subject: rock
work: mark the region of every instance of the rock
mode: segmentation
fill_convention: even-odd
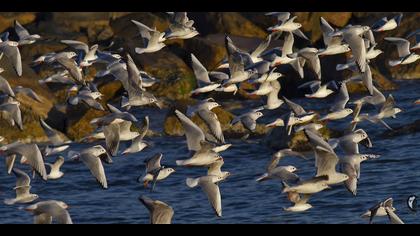
[[[374,84],[379,90],[383,91],[387,91],[394,90],[398,88],[398,85],[394,82],[393,81],[388,79],[383,75],[376,69],[372,67],[371,69],[373,78]],[[363,84],[359,83],[354,83],[351,82],[347,83],[348,92],[350,93],[354,93],[367,92],[366,88]]]
[[[322,33],[320,29],[320,17],[324,17],[332,26],[340,27],[344,27],[348,23],[351,18],[352,14],[351,12],[293,12],[297,17],[296,22],[302,23],[303,32],[307,33],[307,36],[310,37],[312,43],[314,43],[321,39],[322,39]]]
[[[0,118],[0,130],[1,136],[5,137],[8,142],[19,140],[26,142],[35,141],[44,141],[47,139],[40,125],[39,120],[40,118],[45,119],[52,108],[55,101],[54,95],[47,89],[39,84],[38,81],[39,77],[27,64],[23,63],[23,77],[18,77],[8,61],[4,59],[0,61],[0,67],[2,67],[6,70],[0,75],[3,77],[10,83],[11,87],[21,86],[30,88],[37,93],[42,101],[42,104],[25,95],[19,94],[17,96],[17,100],[21,103],[20,107],[22,115],[24,130],[20,131],[17,127],[12,127],[4,120]]]
[[[161,15],[151,13],[147,12],[139,12],[137,13],[133,13],[125,15],[114,20],[111,20],[110,25],[112,29],[116,36],[122,38],[131,39],[135,37],[140,40],[137,26],[130,20],[135,20],[142,23],[151,28],[157,27],[156,28],[158,31],[163,32],[168,28],[169,24],[168,18]]]
[[[14,27],[14,21],[17,20],[23,25],[26,24],[33,22],[36,18],[36,14],[35,13],[25,12],[1,12],[0,15],[0,32],[2,32],[10,27]]]
[[[174,112],[176,108],[177,109],[185,114],[188,105],[194,104],[196,102],[192,100],[183,100],[178,102],[173,108],[169,110],[164,123],[164,134],[171,136],[180,136],[184,135],[184,131],[181,124],[176,116]],[[243,125],[239,122],[233,126],[229,124],[235,116],[221,107],[217,107],[212,110],[217,115],[221,125],[225,138],[240,138],[249,132],[243,127]],[[198,115],[194,115],[191,119],[196,124],[205,132],[209,132],[208,128]],[[250,136],[260,136],[268,132],[264,125],[258,124],[255,132]]]
[[[131,54],[137,65],[145,71],[160,80],[161,82],[152,87],[149,91],[153,92],[157,97],[165,97],[172,100],[184,99],[189,97],[192,90],[195,89],[196,84],[196,80],[190,67],[180,58],[174,54],[168,49],[163,49],[155,53],[149,55],[143,54],[142,55],[136,54]]]
[[[385,138],[391,138],[402,135],[413,134],[420,131],[420,120],[416,120],[415,122],[409,124],[405,124],[398,127],[391,131],[387,131],[382,134],[381,136]]]
[[[157,85],[152,87],[150,91],[156,95],[172,99],[181,99],[189,97],[189,93],[195,88],[196,82],[190,67],[185,62],[187,54],[184,50],[178,48],[172,45],[168,46],[157,52],[139,55],[135,52],[135,48],[143,46],[138,35],[138,29],[130,20],[136,20],[150,27],[155,27],[160,31],[164,31],[169,26],[169,22],[165,17],[150,13],[133,13],[117,19],[111,22],[111,26],[116,34],[116,40],[133,58],[138,67],[162,81]]]
[[[65,130],[69,138],[75,140],[79,140],[93,132],[95,128],[90,124],[90,121],[95,118],[97,118],[109,113],[110,112],[105,111],[101,111],[89,108],[84,104],[79,104],[76,106],[68,105],[66,112],[66,120],[65,122],[66,126]],[[122,84],[117,80],[112,81],[98,85],[98,90],[104,95],[100,101],[100,102],[106,110],[106,104],[122,94]]]
[[[195,26],[201,35],[205,36],[209,34],[214,34],[218,33],[238,36],[251,37],[264,38],[267,36],[267,32],[263,29],[259,27],[251,21],[246,18],[239,13],[235,12],[192,12],[188,15],[190,19],[195,21]]]
[[[202,64],[210,71],[215,69],[226,56],[226,50],[223,44],[217,43],[207,37],[206,38],[200,37],[193,37],[195,38],[185,40],[183,48],[190,53],[193,53]]]
[[[303,152],[312,150],[305,135],[303,131],[294,132],[289,136],[285,127],[277,127],[270,130],[267,136],[265,137],[263,142],[269,147],[274,150],[278,150],[286,148],[290,148],[296,151]],[[325,126],[319,131],[324,139],[328,140],[332,136],[333,132]],[[315,121],[315,123],[323,123],[319,122]]]
[[[106,112],[87,108],[85,104],[80,104],[76,106],[69,106],[67,110],[67,117],[66,122],[67,126],[66,133],[69,138],[76,141],[80,140],[93,132],[96,129],[89,122],[94,119],[102,116],[108,113]]]
[[[262,29],[265,30],[274,25],[277,24],[277,20],[275,17],[265,16],[265,13],[263,12],[241,12],[240,14],[249,20]]]
[[[393,44],[384,40],[385,37],[406,37],[410,33],[418,29],[418,25],[419,13],[415,12],[404,12],[404,14],[400,26],[393,30],[384,32],[375,33],[375,38],[378,44],[377,47],[384,51],[384,53],[378,56],[375,61],[378,66],[379,71],[386,76],[396,79],[420,79],[420,64],[418,61],[408,65],[402,65],[394,67],[389,66],[388,61],[391,59],[398,59],[397,47]],[[386,12],[382,13],[373,13],[357,12],[353,14],[352,22],[353,20],[355,24],[361,24],[370,25],[383,17],[393,17],[398,14]],[[415,42],[412,37],[411,42]]]
[[[318,41],[322,36],[320,29],[320,17],[323,17],[329,22],[335,26],[339,27],[343,27],[348,23],[351,18],[352,14],[351,12],[293,12],[292,15],[296,15],[297,17],[295,21],[302,24],[302,31],[306,32],[311,39],[312,43]],[[277,24],[277,18],[270,16],[266,16],[261,12],[243,12],[241,14],[255,24],[263,29],[266,29],[276,24]]]
[[[104,27],[108,26],[112,15],[108,12],[58,12],[56,13],[52,13],[51,20],[57,24],[62,26],[72,31],[76,32],[85,29],[93,28],[98,27]]]
[[[23,105],[21,107],[20,105],[22,117],[24,128],[22,132],[17,126],[13,127],[4,119],[0,118],[0,130],[1,136],[5,137],[7,143],[11,143],[18,140],[26,143],[31,142],[43,142],[47,140],[43,130],[39,123],[39,118],[42,118],[27,106]]]

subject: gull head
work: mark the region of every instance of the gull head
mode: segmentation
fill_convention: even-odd
[[[220,161],[219,160],[223,161],[223,157],[221,155],[217,154],[215,156],[216,161]]]
[[[355,132],[355,136],[354,141],[356,142],[360,142],[360,141],[365,139],[369,137],[368,136],[367,134],[364,130],[360,129]]]
[[[225,179],[230,176],[231,176],[231,173],[226,171],[221,173],[224,173],[222,174],[222,178]]]
[[[395,113],[396,114],[397,114],[403,111],[402,109],[398,108],[393,108],[393,109]]]
[[[2,68],[0,68],[0,73],[4,72],[5,70]]]
[[[72,58],[77,56],[78,55],[74,52],[67,52],[66,55],[68,58]]]
[[[92,92],[91,95],[92,98],[95,99],[100,98],[100,100],[103,96],[103,94],[99,92]]]
[[[107,153],[106,149],[103,146],[99,145],[95,145],[97,146],[93,146],[92,149],[92,154],[96,155],[94,156],[99,156],[104,154],[108,154]]]
[[[284,120],[280,118],[277,119],[273,122],[266,125],[266,127],[280,127],[285,125],[284,122]]]
[[[7,43],[6,41],[7,45],[14,47],[16,47],[20,44],[18,42],[14,41],[7,41]]]
[[[338,179],[338,182],[343,182],[349,179],[349,176],[345,174],[339,173],[338,174],[336,178]]]
[[[362,26],[362,28],[363,32],[367,32],[368,31],[372,29],[368,26]]]
[[[221,105],[216,102],[210,102],[206,105],[208,106],[208,110],[212,110],[212,109],[220,106]]]
[[[165,168],[163,171],[167,172],[169,174],[176,172],[175,169],[171,168]]]
[[[80,62],[80,67],[87,67],[92,65],[92,63],[85,59]]]
[[[384,53],[383,51],[379,49],[375,49],[374,51],[373,49],[372,57],[375,58],[381,54]]]
[[[57,205],[58,205],[62,208],[64,209],[68,209],[69,207],[69,205],[61,201],[55,201]]]
[[[344,111],[346,114],[350,114],[353,113],[353,110],[349,108],[345,108],[347,109],[344,109]]]
[[[284,167],[286,171],[287,170],[289,172],[293,172],[297,171],[297,168],[293,166],[289,165],[290,166],[286,166]]]
[[[259,118],[263,116],[263,113],[261,112],[256,112],[255,114],[256,118]]]
[[[29,197],[30,199],[35,200],[39,198],[39,195],[35,194],[30,194]]]
[[[153,97],[149,97],[151,98],[148,98],[148,102],[150,103],[154,103],[157,102],[157,99]]]

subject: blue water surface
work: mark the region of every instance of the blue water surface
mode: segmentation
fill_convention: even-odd
[[[397,214],[407,223],[420,223],[420,216],[410,212],[406,205],[406,198],[412,194],[420,194],[420,132],[388,138],[381,136],[387,130],[379,124],[363,123],[359,126],[367,131],[373,142],[373,149],[360,148],[362,153],[372,153],[382,155],[379,159],[363,162],[361,170],[361,179],[359,183],[357,197],[353,196],[341,185],[315,195],[309,200],[314,208],[302,213],[285,212],[282,208],[290,205],[285,195],[281,193],[281,184],[275,181],[255,182],[256,178],[263,173],[273,151],[268,148],[257,139],[253,139],[248,142],[237,140],[227,140],[234,145],[222,154],[225,162],[223,169],[231,172],[232,176],[220,185],[222,195],[223,217],[216,217],[205,195],[199,188],[189,189],[184,182],[187,177],[198,177],[206,174],[206,168],[175,168],[175,160],[187,158],[186,142],[184,137],[156,137],[147,139],[153,142],[154,146],[140,153],[122,157],[115,157],[113,164],[105,166],[109,189],[102,190],[83,163],[67,161],[62,168],[65,175],[62,179],[43,182],[38,176],[32,183],[32,192],[40,195],[40,200],[54,199],[64,201],[70,205],[69,211],[75,223],[92,223],[96,224],[117,223],[149,223],[149,215],[147,210],[138,200],[139,195],[145,195],[165,202],[171,205],[175,212],[172,223],[270,223],[274,224],[287,223],[368,223],[359,216],[379,201],[393,196]],[[420,106],[413,105],[413,101],[419,98],[420,81],[400,81],[400,90],[391,92],[404,112],[399,114],[397,119],[388,119],[387,123],[393,128],[419,120]],[[157,184],[155,192],[151,193],[135,180],[144,172],[143,160],[157,152],[161,152],[165,155],[161,164],[174,167],[177,171],[165,180]],[[33,223],[31,214],[21,209],[25,204],[8,206],[0,201],[0,223]],[[0,200],[14,196],[13,188],[15,184],[15,177],[6,173],[3,161],[0,161]],[[292,164],[298,168],[297,173],[304,179],[313,176],[315,171],[313,158],[307,161],[291,158],[282,160],[282,165]],[[137,117],[150,116],[152,130],[161,131],[166,112],[152,109],[136,109],[135,113]],[[305,108],[318,109],[328,109],[330,100],[320,100],[294,99]],[[342,122],[328,123],[334,128],[343,129],[348,123],[350,118]],[[94,144],[72,144],[71,149],[77,151]],[[388,223],[387,217],[376,218],[374,223]],[[275,117],[264,117],[261,122],[273,121]],[[56,157],[48,157],[47,162],[53,162]],[[121,150],[130,143],[124,143],[120,146]],[[28,170],[26,166],[17,165],[21,168]],[[352,99],[361,96],[355,94]]]

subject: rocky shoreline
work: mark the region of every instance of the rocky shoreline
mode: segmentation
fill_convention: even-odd
[[[0,67],[7,69],[1,75],[9,81],[12,87],[19,85],[32,88],[42,98],[42,104],[24,96],[18,97],[21,106],[23,121],[25,129],[21,132],[18,128],[9,126],[4,120],[0,118],[0,135],[5,137],[7,143],[19,140],[26,142],[34,141],[41,142],[47,140],[39,123],[39,119],[44,119],[54,128],[60,131],[73,140],[79,140],[93,131],[90,121],[94,118],[102,116],[106,112],[89,109],[84,105],[72,106],[65,106],[66,100],[64,90],[52,85],[41,85],[38,81],[50,75],[45,66],[30,67],[31,60],[48,52],[65,50],[66,46],[59,43],[60,39],[75,39],[91,44],[107,45],[114,42],[109,50],[117,50],[121,47],[124,52],[129,52],[139,67],[162,82],[149,89],[163,101],[168,110],[164,124],[164,135],[182,135],[182,127],[172,112],[176,109],[185,112],[187,104],[194,104],[198,99],[191,98],[189,94],[196,86],[196,81],[190,67],[189,54],[193,53],[209,69],[214,69],[226,55],[223,39],[224,33],[229,34],[238,46],[255,47],[266,35],[266,27],[273,24],[275,20],[256,12],[242,13],[229,12],[215,13],[192,13],[188,16],[195,21],[198,29],[203,29],[199,36],[188,40],[173,40],[162,50],[154,54],[140,55],[134,53],[134,49],[139,43],[136,28],[129,20],[133,19],[155,27],[159,30],[163,30],[170,24],[164,13],[112,13],[0,13],[0,31],[2,32],[11,28],[16,18],[32,32],[45,35],[45,40],[22,48],[23,68],[23,77],[17,77],[7,60],[0,60]],[[322,45],[319,27],[319,17],[324,16],[332,25],[340,27],[350,23],[354,24],[365,22],[371,16],[364,13],[303,13],[296,13],[305,33],[311,38],[314,46]],[[382,91],[399,89],[393,79],[413,79],[420,78],[420,64],[416,63],[408,66],[388,67],[384,56],[380,55],[373,65],[373,79]],[[121,82],[101,83],[112,78],[95,78],[96,69],[92,66],[87,73],[87,80],[95,80],[101,93],[105,95],[101,102],[103,106],[109,102],[117,103],[116,99],[122,92]],[[221,107],[214,110],[219,118],[226,137],[239,138],[246,133],[241,124],[230,126],[233,114]],[[289,73],[280,80],[282,87],[288,87],[287,91],[282,90],[280,94],[290,98],[303,97],[302,92],[297,90],[297,85],[310,80],[310,71],[307,71],[308,77],[301,81],[296,73]],[[397,37],[404,36],[415,29],[418,18],[417,13],[405,13],[402,25],[390,34]],[[322,67],[330,73],[337,62],[346,62],[346,55],[321,58]],[[321,75],[325,81],[336,79],[340,80],[350,77],[351,73],[344,71]],[[283,137],[279,130],[270,131],[262,124],[257,127],[256,136],[269,132],[276,137]],[[297,146],[302,135],[297,133],[293,139],[279,140],[280,145]],[[365,87],[350,83],[348,89],[350,93],[365,93]],[[389,44],[384,48],[380,48],[388,55],[397,51]],[[251,99],[241,90],[234,98],[238,99]],[[208,129],[205,124],[197,117],[192,118],[204,130]],[[210,94],[211,97],[224,99],[227,95]],[[295,42],[300,47],[308,43],[299,39]],[[373,18],[378,19],[386,14],[375,13]],[[389,34],[384,33],[376,40],[380,41]],[[273,46],[281,46],[283,42],[275,41]],[[330,135],[326,129],[323,135]],[[291,70],[286,66],[284,70]],[[268,143],[269,147],[275,145]]]

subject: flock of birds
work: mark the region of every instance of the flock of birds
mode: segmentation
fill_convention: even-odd
[[[228,56],[215,71],[208,71],[192,53],[191,56],[192,68],[199,86],[190,93],[193,97],[214,91],[235,94],[242,82],[253,83],[257,88],[249,94],[267,97],[265,106],[254,108],[233,118],[231,125],[240,122],[248,131],[245,139],[256,130],[258,119],[263,116],[263,110],[275,110],[284,104],[291,110],[265,126],[270,127],[284,127],[286,136],[303,130],[315,157],[315,173],[312,178],[303,180],[296,173],[297,167],[278,165],[284,157],[297,157],[307,161],[309,156],[289,149],[283,149],[273,154],[265,173],[255,181],[275,180],[283,184],[283,192],[291,203],[284,211],[302,212],[311,208],[310,197],[326,189],[343,186],[356,197],[362,162],[375,159],[378,155],[359,153],[359,143],[369,148],[372,144],[368,135],[363,129],[356,129],[357,124],[364,121],[383,124],[387,129],[392,129],[383,120],[397,115],[402,110],[397,107],[392,95],[385,97],[373,83],[370,64],[382,51],[377,49],[374,34],[392,30],[399,26],[403,14],[390,18],[383,18],[371,26],[348,25],[341,29],[335,29],[321,16],[320,21],[325,48],[321,49],[310,47],[294,50],[294,35],[309,40],[300,29],[302,25],[294,21],[298,18],[287,12],[270,12],[267,17],[277,17],[277,24],[267,29],[271,33],[256,49],[250,52],[238,48],[229,37],[225,36],[225,44]],[[91,124],[98,129],[84,140],[105,140],[104,145],[95,145],[78,152],[68,150],[71,142],[41,119],[40,123],[49,139],[48,144],[14,142],[0,146],[0,155],[4,156],[8,173],[16,175],[16,198],[4,200],[4,204],[23,204],[32,203],[40,197],[31,192],[31,176],[15,166],[29,167],[33,174],[32,179],[38,174],[44,181],[52,181],[65,177],[60,168],[66,161],[60,154],[67,151],[68,161],[82,161],[103,189],[109,188],[104,164],[113,163],[113,157],[140,152],[151,145],[145,138],[149,128],[149,117],[139,119],[129,112],[130,108],[154,104],[160,107],[160,101],[147,89],[160,81],[144,71],[139,70],[129,54],[122,55],[118,53],[99,49],[98,45],[89,45],[73,40],[60,41],[74,50],[48,53],[34,60],[34,66],[44,63],[57,73],[40,81],[41,84],[52,83],[68,85],[68,105],[73,106],[80,103],[97,110],[109,111],[106,115],[92,120]],[[185,114],[176,109],[175,114],[183,126],[190,155],[188,159],[175,161],[178,167],[200,167],[208,170],[199,178],[186,178],[186,185],[191,188],[200,187],[207,196],[211,206],[217,216],[222,217],[222,200],[219,184],[228,179],[230,172],[222,171],[224,160],[220,153],[231,147],[225,140],[218,116],[211,110],[221,105],[210,96],[189,107]],[[315,80],[301,85],[299,89],[311,92],[305,96],[309,99],[323,99],[331,95],[335,97],[335,102],[331,105],[330,112],[321,116],[316,111],[308,111],[285,97],[279,98],[280,81],[285,75],[275,71],[279,66],[290,65],[303,79],[306,62],[317,76]],[[185,12],[170,12],[171,24],[164,33],[133,20],[143,41],[142,46],[135,49],[138,54],[153,53],[165,47],[165,41],[173,39],[189,39],[199,34]],[[24,130],[17,94],[21,93],[37,101],[43,102],[31,88],[18,87],[12,88],[6,79],[0,76],[0,109],[3,119],[7,120],[10,124]],[[121,82],[125,91],[119,108],[107,103],[106,109],[99,102],[103,96],[92,81],[86,81],[83,69],[97,63],[106,64],[106,69],[97,73],[97,78],[111,75]],[[13,66],[18,76],[22,76],[22,66],[19,48],[43,40],[41,36],[30,33],[15,20],[15,29],[19,41],[9,40],[9,33],[5,32],[0,39],[0,52]],[[34,223],[72,223],[67,204],[57,200],[39,201],[23,209],[34,214]],[[351,70],[359,75],[340,81],[322,81],[320,57],[340,54],[351,52],[352,58],[345,64],[338,64],[336,70]],[[145,174],[137,179],[153,191],[157,182],[163,181],[176,171],[161,165],[163,154],[157,153],[146,160]],[[388,61],[390,66],[404,65],[416,62],[420,57],[414,50],[420,48],[420,30],[410,34],[407,38],[416,37],[416,45],[411,48],[408,39],[392,37],[384,38],[397,46],[399,58]],[[150,211],[150,223],[171,223],[175,211],[167,203],[141,195],[138,200]],[[318,131],[325,126],[318,121],[338,121],[352,114],[353,118],[343,136],[326,141]],[[388,216],[392,223],[404,223],[396,214],[391,198],[380,202],[361,216],[372,220],[376,216]],[[367,95],[353,102],[355,109],[350,109],[347,83],[362,83],[367,89]],[[284,39],[283,47],[267,50],[271,40],[277,39],[283,35]],[[197,114],[208,127],[209,132],[205,132],[190,119]],[[378,109],[373,114],[361,113],[363,105],[374,105]],[[131,145],[121,153],[119,146],[121,141],[131,141]],[[47,156],[58,156],[54,164],[45,163]],[[335,151],[339,147],[345,155],[339,158]],[[20,157],[20,163],[15,163],[16,157]],[[137,127],[136,131],[132,131],[132,126]]]

